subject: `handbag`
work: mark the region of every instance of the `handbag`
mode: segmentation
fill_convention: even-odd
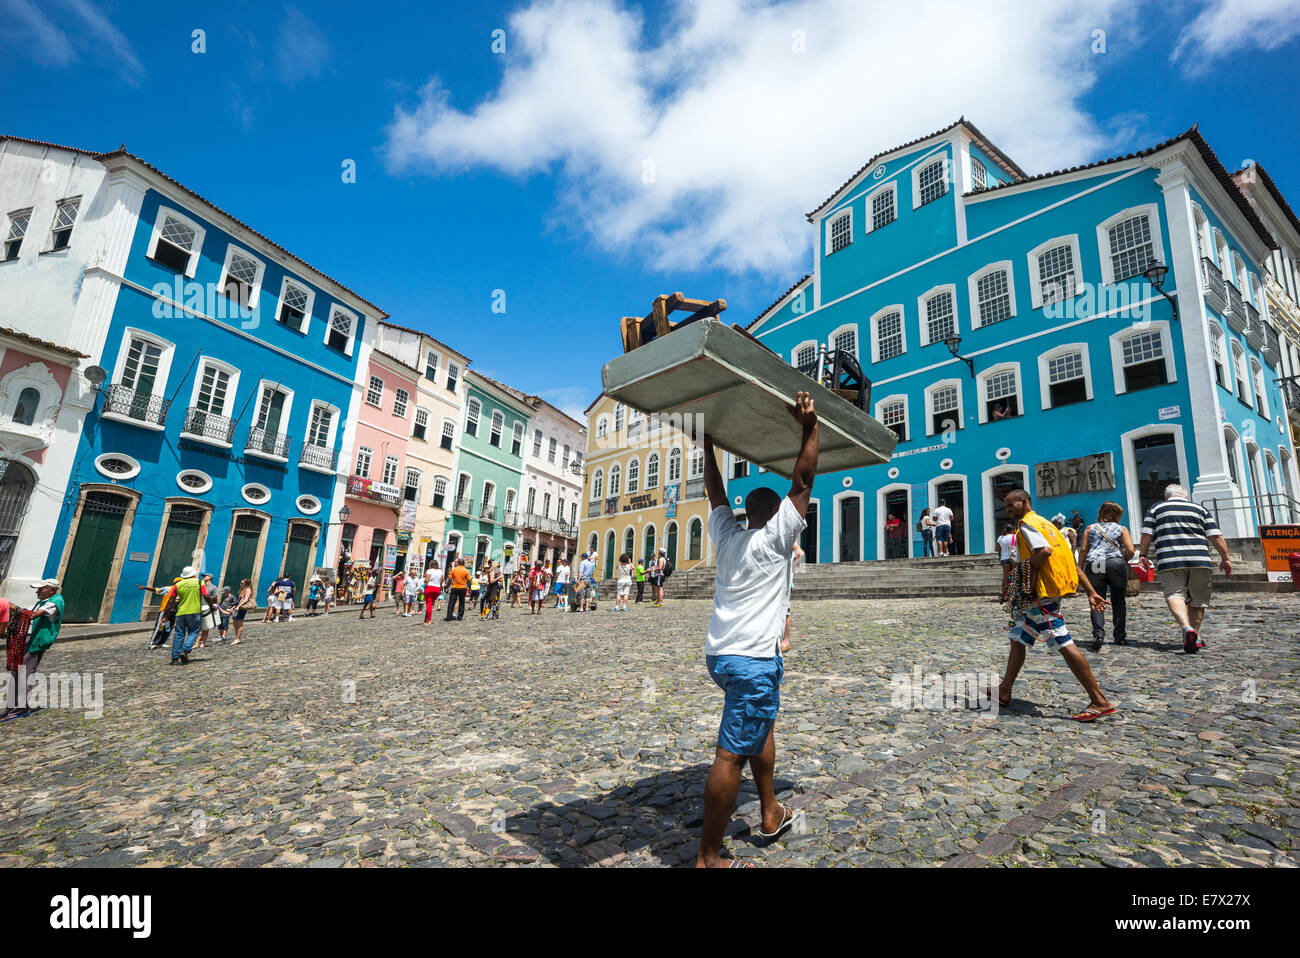
[[[1126,597],[1136,597],[1141,593],[1142,580],[1133,565],[1126,563],[1128,571],[1125,593]],[[1095,527],[1100,535],[1119,552],[1122,558],[1123,549],[1110,538],[1098,523]]]

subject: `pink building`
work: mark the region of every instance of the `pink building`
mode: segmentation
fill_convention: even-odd
[[[389,570],[404,568],[407,547],[414,524],[417,489],[407,488],[406,454],[419,371],[384,352],[371,350],[368,363],[362,368],[361,397],[354,442],[349,461],[350,472],[346,488],[346,504],[350,513],[342,528],[341,547],[349,552],[355,562],[367,562],[374,568]]]

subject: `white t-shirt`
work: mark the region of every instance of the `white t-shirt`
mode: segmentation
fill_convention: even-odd
[[[769,658],[777,654],[789,604],[793,545],[806,525],[789,498],[784,497],[775,516],[762,529],[750,530],[741,527],[727,506],[719,506],[709,514],[709,534],[714,544],[717,573],[714,606],[706,641],[706,655],[738,655],[756,658]]]
[[[425,577],[426,588],[440,588],[443,576],[441,568],[435,565],[430,567],[426,572]]]
[[[951,509],[945,506],[938,506],[932,513],[936,525],[951,525],[953,518],[953,513]]]
[[[1015,546],[1015,534],[1008,534],[998,537],[997,542],[999,547],[1000,559],[1004,561],[1013,559]]]
[[[562,585],[567,585],[570,577],[570,567],[566,564],[561,564],[556,571],[556,583]]]

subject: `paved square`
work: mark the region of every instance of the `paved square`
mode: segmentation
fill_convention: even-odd
[[[693,859],[721,697],[704,670],[702,644],[710,603],[670,600],[666,608],[536,616],[504,609],[501,621],[422,624],[382,609],[372,622],[347,612],[275,626],[251,625],[241,647],[210,646],[187,667],[168,667],[166,651],[145,653],[143,635],[61,643],[45,658],[50,672],[104,672],[104,717],[54,709],[0,725],[0,864],[411,865],[676,865]],[[1119,715],[1085,726],[1067,719],[1087,702],[1058,654],[1031,651],[1012,707],[991,718],[969,707],[900,709],[892,677],[1000,671],[1005,659],[1004,617],[995,603],[979,599],[798,602],[778,726],[778,793],[805,812],[795,833],[769,847],[747,833],[756,821],[755,795],[747,776],[727,850],[776,864],[1295,865],[1300,848],[1299,603],[1293,595],[1223,595],[1207,618],[1205,653],[1184,656],[1158,595],[1145,596],[1129,616],[1132,646],[1088,654],[1102,686],[1121,708]],[[1064,611],[1077,636],[1086,633],[1086,605],[1073,599]]]

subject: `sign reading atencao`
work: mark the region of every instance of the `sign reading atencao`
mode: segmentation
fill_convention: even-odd
[[[1300,551],[1300,525],[1260,525],[1259,530],[1265,568],[1270,582],[1292,582],[1292,577],[1287,557],[1293,552]]]

